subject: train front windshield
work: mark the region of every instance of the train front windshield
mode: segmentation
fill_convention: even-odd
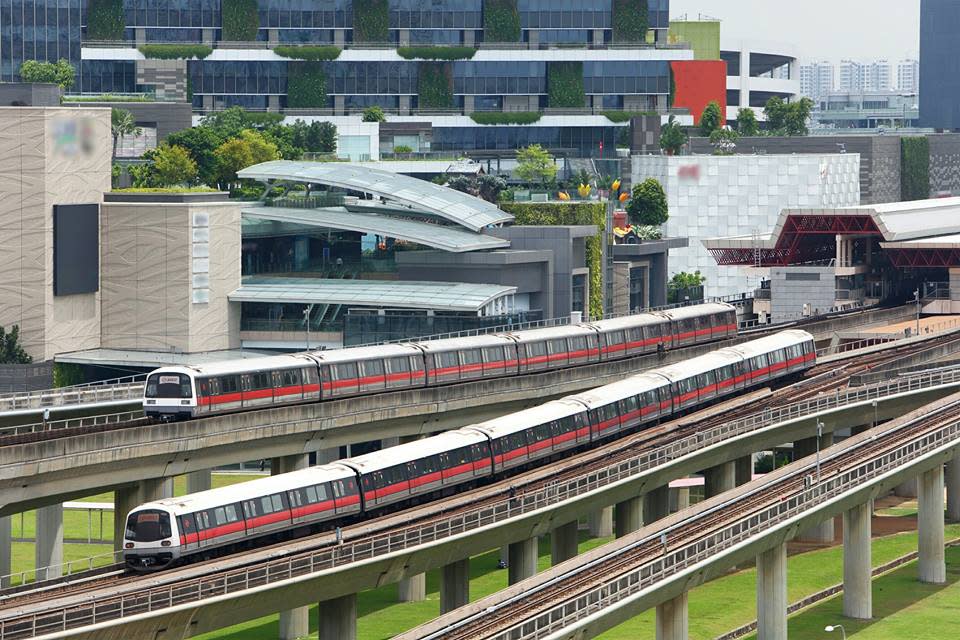
[[[146,543],[163,540],[171,536],[170,516],[167,512],[159,510],[145,510],[129,514],[127,522],[125,536],[128,541]]]
[[[191,379],[187,375],[178,373],[156,373],[150,375],[147,380],[145,391],[145,397],[150,398],[193,398]]]

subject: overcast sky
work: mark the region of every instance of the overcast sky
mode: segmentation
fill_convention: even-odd
[[[746,38],[793,43],[796,47],[800,58],[833,60],[886,58],[894,63],[906,57],[917,57],[919,50],[919,0],[801,0],[788,2],[784,0],[671,0],[671,17],[675,19],[686,13],[690,20],[702,14],[722,20],[721,37]]]

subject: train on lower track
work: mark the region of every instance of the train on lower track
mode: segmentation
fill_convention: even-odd
[[[670,417],[761,384],[799,374],[816,365],[814,338],[805,331],[789,330],[633,376],[605,386],[496,419],[350,459],[213,490],[143,504],[128,513],[123,547],[126,566],[137,571],[159,570],[183,561],[214,555],[273,539],[341,525],[367,515],[373,516],[470,485],[490,481],[578,449],[651,426]]]
[[[150,373],[145,384],[143,407],[146,416],[163,420],[191,418],[392,391],[429,387],[538,372],[631,357],[724,339],[737,335],[736,309],[726,303],[711,303],[582,324],[469,337],[314,352],[221,362],[189,367],[164,367]]]

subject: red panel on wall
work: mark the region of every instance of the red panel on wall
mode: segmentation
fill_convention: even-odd
[[[721,106],[722,123],[726,125],[726,95],[727,73],[725,61],[703,60],[691,60],[689,61],[672,61],[671,65],[675,86],[673,107],[688,108],[698,125],[703,110],[709,102],[716,100]]]

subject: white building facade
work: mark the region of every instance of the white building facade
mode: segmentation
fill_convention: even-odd
[[[897,88],[900,93],[915,94],[919,94],[919,61],[914,59],[907,59],[899,62],[897,68]]]
[[[829,61],[816,61],[800,65],[800,90],[801,94],[816,101],[833,91],[834,86],[835,66]]]
[[[689,237],[689,247],[671,250],[670,273],[699,271],[706,277],[705,296],[728,296],[750,291],[758,285],[761,273],[751,274],[741,267],[720,267],[702,245],[701,240],[716,237],[752,235],[764,238],[776,222],[782,209],[852,206],[860,203],[859,154],[800,154],[794,155],[676,156],[633,156],[632,161],[632,183],[637,184],[652,176],[662,183],[667,197],[670,217],[664,228],[665,237]]]

